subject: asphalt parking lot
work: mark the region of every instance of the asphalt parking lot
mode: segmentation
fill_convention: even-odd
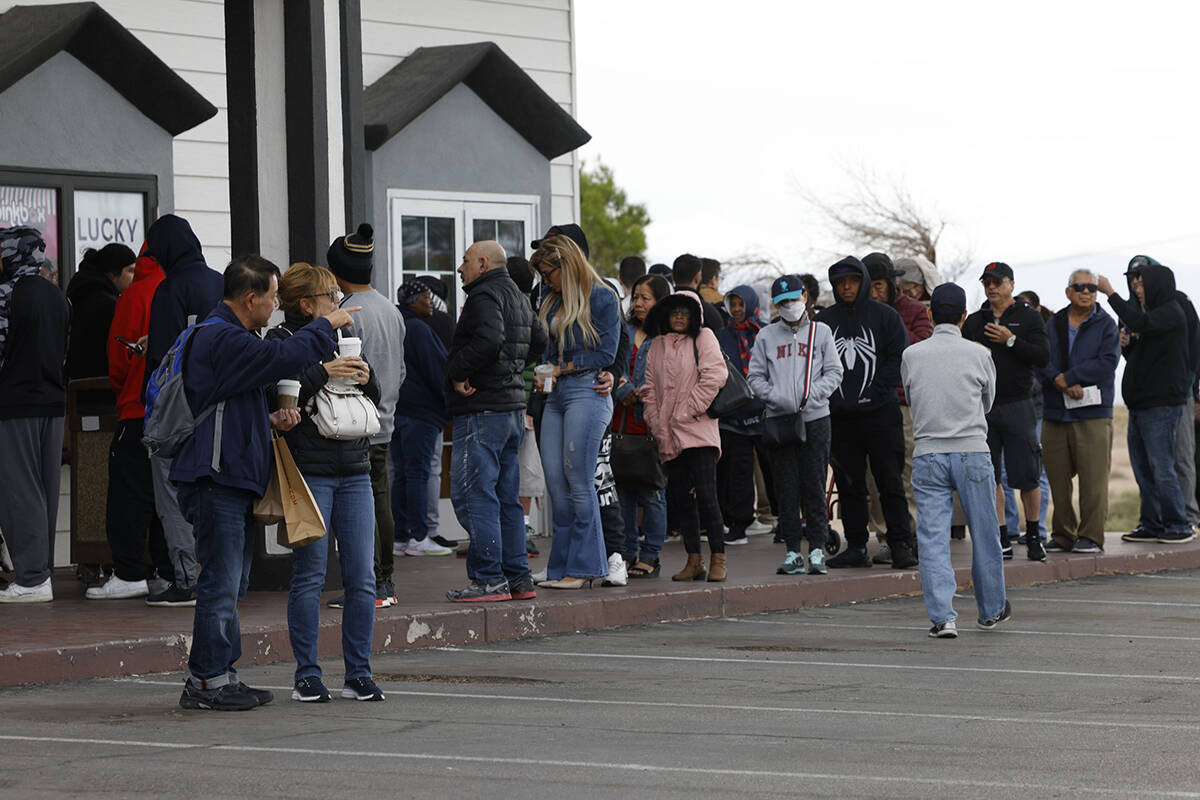
[[[176,705],[183,676],[176,674],[0,690],[0,783],[11,797],[366,797],[690,798],[701,797],[1200,797],[1200,624],[1200,571],[1100,577],[1010,590],[1014,618],[991,633],[975,630],[973,598],[960,596],[958,640],[930,640],[920,597],[738,618],[654,625],[476,647],[413,651],[374,657],[375,677],[388,695],[386,703],[301,704],[288,700],[292,677],[289,665],[253,666],[241,672],[247,683],[277,690],[274,704],[245,713],[183,712]],[[339,660],[324,663],[326,681],[336,693],[343,670]]]

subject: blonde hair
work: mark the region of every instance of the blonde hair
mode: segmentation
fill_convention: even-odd
[[[538,316],[543,325],[553,332],[562,334],[567,340],[560,338],[560,353],[564,344],[573,344],[570,340],[572,326],[577,323],[580,327],[585,345],[594,348],[600,338],[592,319],[590,304],[590,292],[598,284],[608,291],[613,291],[602,279],[590,264],[577,244],[566,235],[555,235],[545,240],[530,259],[530,267],[535,270],[545,263],[547,268],[559,270],[561,291],[550,290],[542,302]],[[553,323],[548,322],[551,312],[557,310]]]
[[[318,296],[332,292],[338,289],[336,277],[329,269],[303,262],[298,262],[291,265],[280,278],[278,284],[278,296],[281,310],[294,313],[301,312],[300,299],[307,298],[314,300]]]

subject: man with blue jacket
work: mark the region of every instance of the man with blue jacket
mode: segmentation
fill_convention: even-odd
[[[224,406],[201,422],[174,459],[169,476],[177,484],[181,509],[192,525],[199,560],[203,565],[198,582],[188,677],[179,702],[184,709],[246,710],[271,701],[271,692],[251,689],[238,680],[235,665],[242,651],[237,602],[246,592],[254,545],[250,515],[254,501],[263,495],[268,482],[272,426],[285,431],[299,423],[299,411],[290,409],[268,414],[265,388],[320,361],[330,349],[335,329],[350,324],[352,308],[337,309],[282,340],[264,340],[257,335],[277,307],[278,267],[256,255],[235,259],[223,273],[223,300],[193,333],[181,367],[187,399],[195,415],[221,402]]]
[[[903,321],[894,308],[870,298],[871,282],[866,265],[850,255],[829,267],[829,276],[836,302],[819,313],[816,318],[830,327],[843,367],[843,379],[829,401],[832,424],[831,454],[847,542],[846,550],[827,561],[830,568],[868,568],[873,564],[867,553],[869,507],[866,477],[868,456],[879,494],[887,527],[886,536],[894,569],[911,568],[918,563],[911,546],[912,535],[902,477],[905,448],[897,388],[900,384],[901,354],[910,342]]]
[[[1050,552],[1068,551],[1094,553],[1103,549],[1108,505],[1108,484],[1111,461],[1114,378],[1120,355],[1119,332],[1115,321],[1097,305],[1098,283],[1093,272],[1083,269],[1072,272],[1065,293],[1071,304],[1057,313],[1047,326],[1051,360],[1041,371],[1044,401],[1042,438],[1043,462],[1050,486],[1054,510],[1051,522],[1051,540],[1045,548]],[[1079,515],[1074,511],[1073,478],[1078,474],[1080,488]]]

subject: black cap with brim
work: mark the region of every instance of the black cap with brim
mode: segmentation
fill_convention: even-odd
[[[1001,279],[1006,277],[1013,281],[1014,275],[1011,267],[1003,262],[992,262],[986,266],[979,280],[982,281],[990,277]]]
[[[590,258],[590,252],[586,237],[579,225],[573,224],[553,225],[541,239],[531,241],[531,247],[535,250],[539,248],[545,240],[553,236],[560,235],[568,237],[580,248],[586,258]]]

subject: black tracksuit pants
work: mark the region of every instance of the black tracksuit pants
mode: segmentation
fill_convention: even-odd
[[[724,539],[716,483],[717,448],[713,447],[686,448],[674,459],[663,464],[668,478],[666,493],[669,520],[679,528],[687,554],[700,553],[700,533],[702,529],[707,538],[711,553],[724,553]]]
[[[868,538],[869,503],[866,480],[867,458],[879,492],[887,529],[886,535],[889,546],[902,545],[911,546],[907,504],[902,479],[905,450],[901,412],[898,404],[891,404],[860,415],[832,417],[832,433],[831,454],[840,508],[848,546],[865,548]]]
[[[779,502],[779,531],[785,540],[788,551],[801,552],[801,542],[807,538],[810,551],[824,548],[828,537],[828,510],[826,500],[826,482],[830,451],[831,424],[828,416],[805,424],[806,442],[771,447],[772,472],[775,480],[775,492]]]
[[[166,545],[160,520],[156,512],[149,456],[141,441],[144,419],[120,420],[110,446],[106,520],[106,535],[113,558],[114,572],[122,580],[133,582],[149,578],[145,556],[148,543],[151,560],[160,578],[172,582],[175,576]]]

